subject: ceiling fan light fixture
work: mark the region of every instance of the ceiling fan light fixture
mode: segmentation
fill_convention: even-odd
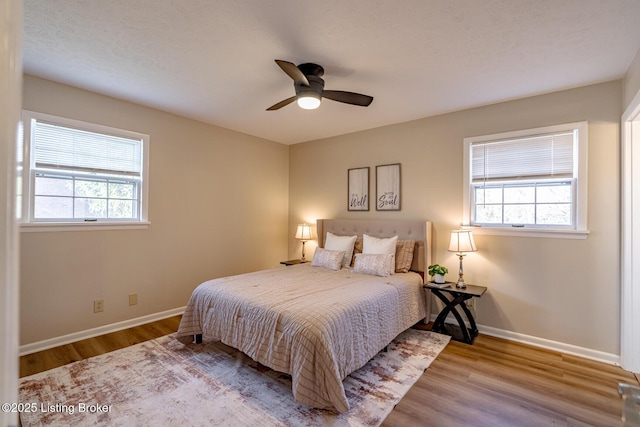
[[[318,95],[314,93],[305,93],[299,95],[297,99],[297,103],[299,107],[309,110],[316,109],[320,106],[321,101]]]
[[[276,64],[292,79],[294,83],[295,95],[281,101],[266,109],[269,111],[275,111],[296,101],[300,108],[312,110],[319,107],[323,98],[343,103],[366,107],[370,105],[374,97],[357,93],[337,90],[324,90],[325,81],[320,77],[324,75],[324,70],[322,66],[312,63],[305,63],[297,66],[291,62],[279,60],[275,60]]]

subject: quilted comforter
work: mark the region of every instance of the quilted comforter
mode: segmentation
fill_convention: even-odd
[[[421,275],[412,272],[383,277],[352,273],[348,268],[336,271],[304,264],[216,279],[204,282],[194,290],[183,315],[176,337],[183,343],[191,343],[195,334],[218,340],[243,352],[256,361],[272,369],[291,375],[293,394],[296,401],[317,408],[333,408],[345,413],[350,407],[341,381],[348,375],[363,366],[401,332],[425,317],[425,299]]]

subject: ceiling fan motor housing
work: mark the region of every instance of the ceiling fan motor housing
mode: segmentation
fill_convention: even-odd
[[[306,75],[306,77],[309,82],[309,86],[307,86],[302,83],[294,83],[296,94],[298,98],[302,97],[307,96],[317,97],[319,100],[322,96],[325,82],[321,77],[314,75]]]

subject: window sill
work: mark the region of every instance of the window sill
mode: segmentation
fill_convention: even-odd
[[[589,230],[566,230],[560,229],[520,228],[494,227],[485,227],[463,226],[460,228],[467,230],[472,230],[474,235],[489,235],[498,236],[521,237],[555,238],[566,239],[579,239],[583,240],[587,238],[590,232]]]
[[[147,229],[150,224],[149,220],[140,222],[93,222],[89,223],[81,222],[45,223],[24,223],[20,224],[20,232],[47,232],[70,231],[122,230],[141,229]]]

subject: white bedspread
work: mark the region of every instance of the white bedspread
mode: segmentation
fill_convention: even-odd
[[[300,403],[319,408],[332,407],[343,413],[350,409],[342,383],[345,377],[362,366],[396,337],[401,332],[425,317],[425,300],[421,277],[416,273],[402,273],[384,277],[356,274],[348,270],[335,271],[303,264],[206,281],[195,289],[188,303],[176,336],[181,342],[190,343],[195,333],[218,340],[242,351],[256,361],[277,371],[292,375],[293,398]]]

